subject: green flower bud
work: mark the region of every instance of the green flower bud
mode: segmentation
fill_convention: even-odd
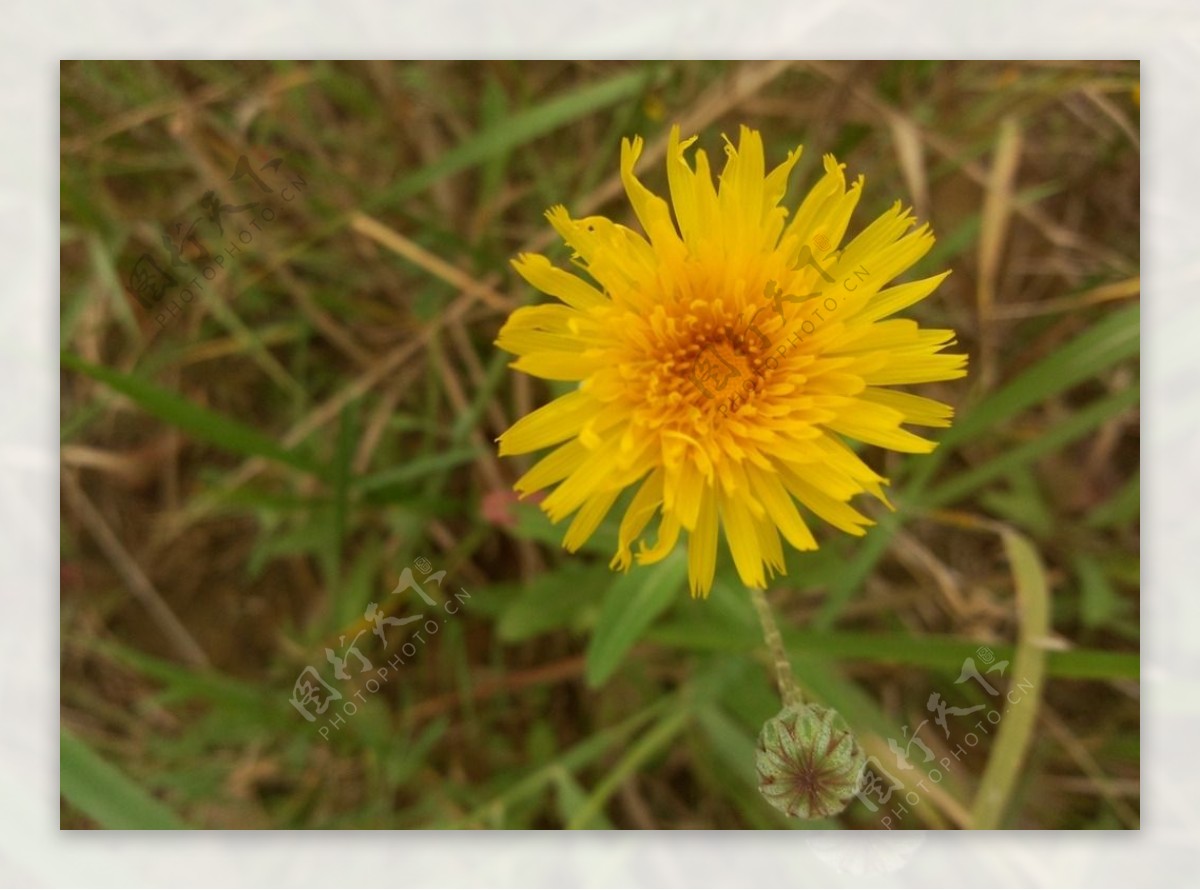
[[[859,789],[867,759],[845,721],[836,711],[816,704],[802,704],[785,708],[777,715],[765,723],[759,735],[756,758],[760,792],[774,806],[789,816],[805,819],[816,819],[835,815],[843,810]]]

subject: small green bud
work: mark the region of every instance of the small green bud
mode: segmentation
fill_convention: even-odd
[[[759,735],[756,758],[760,792],[774,806],[789,816],[804,819],[816,819],[835,815],[843,810],[859,789],[867,759],[845,721],[836,711],[816,704],[802,704],[785,708],[777,715],[765,723]]]

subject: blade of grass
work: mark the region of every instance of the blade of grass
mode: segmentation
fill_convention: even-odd
[[[909,481],[908,495],[911,499],[913,488],[920,491],[956,447],[973,440],[1029,408],[1083,381],[1096,376],[1120,361],[1137,356],[1140,346],[1140,306],[1133,305],[1107,315],[1062,348],[1038,362],[975,406],[942,435],[938,449],[930,455],[922,455]]]
[[[125,646],[94,640],[89,646],[138,671],[145,676],[162,683],[164,688],[158,695],[160,701],[203,701],[234,719],[245,721],[273,730],[295,726],[295,712],[286,704],[288,693],[261,688],[213,670],[195,670],[154,657]]]
[[[608,771],[589,796],[586,802],[577,809],[567,828],[577,830],[587,827],[592,820],[601,813],[603,805],[628,777],[669,744],[681,732],[687,727],[691,710],[681,702],[650,730],[646,732],[616,765]]]
[[[1000,121],[992,165],[987,182],[978,247],[978,259],[979,267],[976,300],[980,337],[978,372],[986,388],[990,389],[996,373],[996,329],[992,321],[996,292],[999,288],[1002,253],[1013,211],[1012,195],[1021,153],[1021,127],[1017,118],[1009,116]]]
[[[127,586],[133,598],[141,604],[161,630],[179,657],[193,666],[204,668],[209,665],[208,657],[191,632],[163,597],[96,507],[73,475],[68,473],[62,477],[62,492],[64,499],[79,517]]]
[[[470,169],[557,129],[583,116],[594,113],[636,95],[651,85],[655,76],[662,76],[666,72],[643,68],[617,75],[576,89],[508,117],[494,126],[482,130],[448,151],[437,161],[401,179],[391,187],[364,197],[356,208],[333,219],[310,238],[277,255],[276,262],[262,272],[251,284],[271,275],[275,267],[285,264],[310,251],[314,245],[344,228],[359,214],[397,204],[420,193],[448,176]]]
[[[1001,539],[1013,576],[1016,593],[1015,611],[1018,623],[1018,637],[1010,674],[1011,685],[990,756],[971,808],[971,827],[977,830],[999,829],[1032,739],[1046,674],[1051,611],[1050,594],[1044,565],[1032,541],[1009,526],[995,521],[956,511],[938,511],[928,515],[940,522],[973,531],[998,534]],[[1010,698],[1015,690],[1022,692],[1018,699]]]
[[[331,590],[339,590],[342,571],[342,557],[347,530],[347,519],[349,511],[349,493],[350,465],[353,455],[355,439],[354,432],[355,425],[352,410],[355,402],[344,407],[341,414],[336,451],[331,474],[334,489],[333,500],[333,530],[325,557],[327,575]]]
[[[401,180],[390,188],[373,195],[364,202],[363,209],[370,209],[395,203],[417,194],[440,179],[490,160],[575,120],[635,96],[650,85],[654,70],[640,67],[573,90],[537,106],[509,116],[478,133],[449,151],[438,161]]]
[[[1010,698],[1004,710],[996,740],[972,807],[973,827],[978,830],[999,829],[1031,740],[1041,699],[1046,666],[1045,640],[1049,631],[1050,603],[1045,571],[1039,556],[1029,539],[1007,527],[1001,533],[1005,551],[1016,581],[1019,636],[1011,673],[1016,688],[1024,693],[1015,702]]]
[[[877,563],[888,550],[894,534],[903,524],[900,515],[888,513],[879,518],[876,526],[870,529],[854,555],[839,574],[830,583],[827,595],[814,620],[814,624],[818,629],[825,630],[832,628],[840,614],[855,592],[859,590]]]
[[[588,798],[586,792],[569,772],[561,768],[554,773],[554,782],[557,793],[557,804],[563,823],[569,823],[586,807]],[[582,824],[580,828],[592,830],[613,828],[612,824],[602,812],[593,812],[588,820]]]
[[[479,449],[472,447],[462,447],[439,453],[429,454],[397,467],[393,467],[367,476],[359,477],[351,482],[351,488],[359,492],[373,492],[422,479],[437,471],[449,469],[471,461],[479,455]]]
[[[448,825],[431,826],[453,828],[470,827],[482,822],[491,813],[499,812],[537,793],[553,780],[558,770],[577,771],[600,756],[612,746],[655,717],[678,705],[678,697],[673,697],[660,700],[615,725],[594,733],[554,760],[537,768],[492,799],[480,805],[470,813]]]
[[[973,655],[983,642],[941,636],[929,637],[849,632],[791,631],[784,629],[783,636],[787,650],[847,663],[857,662],[925,668],[949,673],[959,671],[964,659]],[[685,619],[677,620],[649,630],[644,637],[648,642],[688,651],[711,652],[749,652],[761,645],[761,635],[752,629],[714,626],[710,623]],[[1095,680],[1137,679],[1140,675],[1140,658],[1138,654],[1089,649],[1070,649],[1047,652],[1049,675],[1059,679]],[[988,643],[1001,660],[1013,657],[1014,646]]]
[[[1136,474],[1111,498],[1092,512],[1085,522],[1089,528],[1101,529],[1121,524],[1136,519],[1140,514],[1140,472]]]
[[[64,350],[61,354],[62,367],[87,375],[128,397],[148,413],[200,440],[228,451],[246,456],[259,457],[282,464],[323,479],[328,479],[328,470],[309,456],[284,448],[277,442],[248,426],[188,401],[185,397],[157,386],[135,376],[92,364]]]
[[[1077,412],[1071,414],[1063,421],[1039,433],[1037,437],[1024,445],[1001,453],[993,459],[973,469],[957,475],[922,498],[922,505],[933,507],[946,506],[972,493],[982,486],[1046,454],[1064,447],[1138,402],[1140,395],[1138,387],[1134,385],[1105,398],[1097,400]]]
[[[604,600],[587,651],[586,681],[591,688],[598,688],[615,672],[624,657],[653,621],[675,601],[686,576],[686,564],[679,550],[645,572],[626,574],[611,585]]]
[[[65,728],[60,731],[60,793],[68,801],[104,829],[176,830],[190,827],[168,807],[153,797],[129,777],[110,764],[71,731]]]
[[[1085,331],[1061,349],[1037,363],[976,405],[943,434],[937,450],[905,465],[898,477],[907,475],[897,499],[902,509],[905,503],[919,501],[930,480],[957,447],[979,437],[1027,409],[1111,367],[1120,361],[1137,356],[1140,346],[1140,306],[1133,305],[1112,313]],[[883,516],[842,576],[832,584],[815,622],[818,628],[829,629],[888,548],[895,530],[901,527],[904,513]]]

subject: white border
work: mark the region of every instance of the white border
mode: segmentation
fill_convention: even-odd
[[[58,1],[7,6],[0,55],[0,248],[6,256],[0,365],[5,372],[0,428],[1,565],[0,674],[0,884],[139,886],[853,886],[860,882],[900,886],[1183,886],[1197,880],[1193,844],[1200,831],[1194,750],[1200,735],[1197,643],[1199,549],[1191,537],[1200,527],[1190,494],[1200,491],[1200,388],[1194,385],[1200,352],[1189,339],[1200,326],[1197,237],[1200,179],[1197,173],[1200,20],[1186,0],[974,3],[827,0],[737,3],[694,0],[673,7],[630,0],[478,3],[247,2],[77,4]],[[1147,275],[1145,373],[1146,491],[1144,633],[1143,830],[1096,837],[1079,833],[924,834],[905,864],[885,876],[854,875],[855,858],[793,833],[617,833],[563,836],[423,833],[200,833],[189,835],[58,832],[57,650],[57,267],[58,58],[63,57],[682,57],[738,57],[1141,58]],[[873,833],[839,840],[838,844],[878,844]],[[878,858],[901,857],[897,847],[867,852]]]

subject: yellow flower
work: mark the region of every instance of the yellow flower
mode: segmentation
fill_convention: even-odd
[[[847,188],[842,165],[825,155],[825,174],[792,215],[780,205],[800,149],[768,174],[760,133],[742,126],[738,148],[726,141],[727,162],[716,187],[704,151],[696,151],[693,169],[676,126],[668,141],[667,174],[673,209],[639,182],[633,172],[643,140],[622,141],[621,177],[645,236],[601,216],[572,219],[563,206],[546,214],[593,283],[554,266],[543,255],[521,255],[513,266],[531,285],[562,302],[516,309],[501,330],[496,344],[520,358],[511,367],[545,379],[578,382],[578,387],[519,420],[499,438],[501,456],[557,446],[515,484],[521,495],[556,486],[540,504],[554,523],[574,514],[563,543],[574,552],[594,531],[625,489],[638,486],[623,515],[613,568],[629,569],[634,544],[657,515],[656,541],[639,543],[638,563],[663,560],[686,530],[691,595],[708,594],[714,576],[719,524],[743,583],[759,587],[785,567],[780,536],[800,551],[818,547],[797,504],[839,529],[860,536],[872,521],[849,505],[850,498],[866,492],[887,504],[883,479],[845,445],[845,438],[906,452],[929,452],[935,445],[901,426],[948,427],[953,411],[944,404],[889,387],[963,377],[967,356],[940,353],[955,342],[952,330],[921,330],[915,321],[889,317],[924,298],[950,273],[884,288],[928,251],[935,239],[898,203],[841,247],[864,178]]]

